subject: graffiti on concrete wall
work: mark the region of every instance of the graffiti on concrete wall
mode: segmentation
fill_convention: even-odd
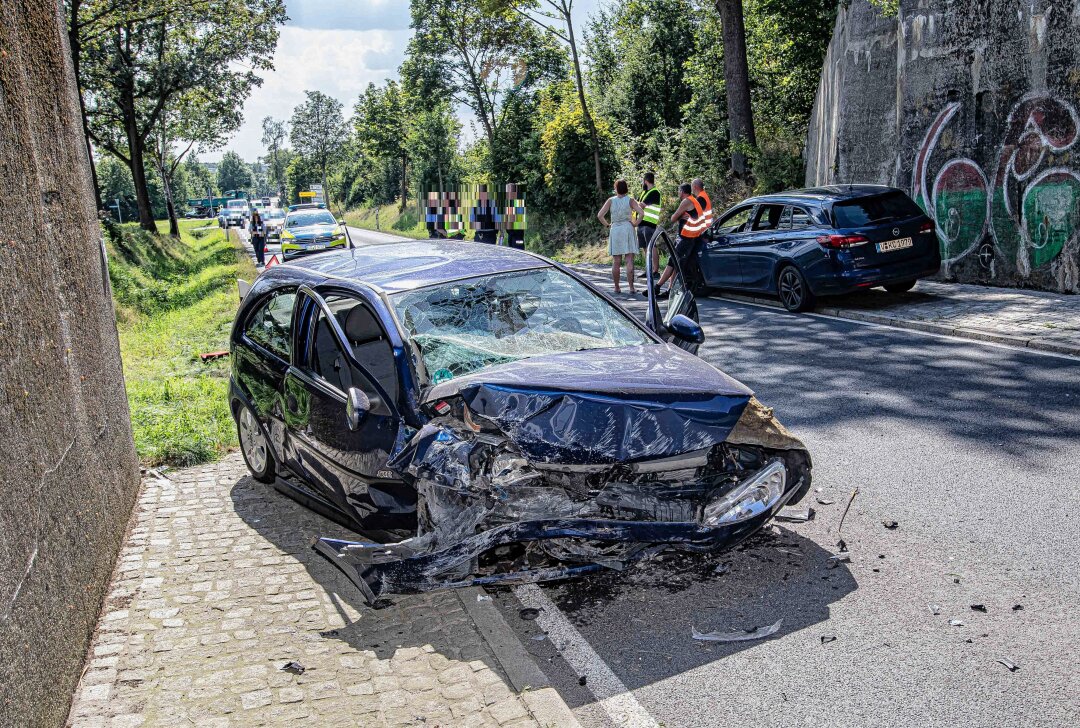
[[[1080,173],[1071,158],[1071,150],[1080,137],[1080,120],[1073,105],[1048,95],[1033,95],[1020,100],[1008,114],[1002,139],[994,160],[994,174],[991,180],[977,161],[966,157],[953,157],[943,162],[934,159],[940,141],[961,108],[960,102],[950,102],[933,120],[926,132],[915,159],[911,184],[913,198],[935,222],[945,267],[974,253],[993,278],[997,260],[1007,262],[1024,279],[1035,270],[1048,265],[1062,290],[1075,290],[1080,284],[1077,261],[1080,230]]]

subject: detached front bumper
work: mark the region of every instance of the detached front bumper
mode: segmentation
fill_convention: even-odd
[[[517,584],[563,579],[607,568],[622,568],[650,552],[653,546],[673,546],[685,551],[710,552],[734,545],[759,529],[785,504],[801,499],[810,487],[809,467],[793,473],[782,457],[774,459],[704,507],[701,521],[655,521],[584,518],[555,518],[503,524],[472,535],[437,551],[426,550],[423,536],[390,545],[316,537],[312,547],[343,571],[371,603],[386,593],[416,593],[438,589],[490,584]],[[617,559],[603,559],[596,562],[529,569],[476,576],[469,569],[482,555],[498,547],[551,539],[580,539],[611,544],[621,543],[638,545]]]

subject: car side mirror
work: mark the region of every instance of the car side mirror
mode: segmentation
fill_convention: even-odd
[[[336,222],[340,225],[345,225],[345,222],[343,218],[341,219],[337,219]]]
[[[355,387],[350,387],[347,392],[346,415],[346,423],[350,431],[357,430],[364,415],[370,410],[371,406],[370,402],[366,394],[361,390]]]
[[[675,314],[667,325],[667,328],[673,336],[684,342],[696,344],[702,344],[705,338],[702,327],[696,322],[688,316],[681,314]]]

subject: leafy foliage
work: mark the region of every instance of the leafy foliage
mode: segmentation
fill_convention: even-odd
[[[223,193],[235,190],[244,191],[250,190],[253,185],[253,178],[250,168],[236,152],[229,151],[224,154],[218,166],[217,174],[218,178],[218,186]]]

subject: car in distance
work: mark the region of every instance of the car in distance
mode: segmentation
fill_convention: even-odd
[[[938,273],[941,261],[934,223],[902,190],[876,185],[843,185],[812,188],[754,197],[730,208],[706,231],[696,251],[701,279],[694,284],[701,289],[723,289],[777,295],[788,311],[812,310],[818,296],[842,294],[878,286],[897,293],[910,290],[918,279]]]
[[[224,217],[225,227],[239,226],[243,227],[250,212],[248,200],[243,199],[232,199],[227,201],[226,206],[223,211]]]
[[[262,215],[265,224],[267,241],[280,242],[281,238],[281,234],[285,218],[285,212],[279,208],[266,208]]]
[[[410,593],[447,587],[560,579],[606,568],[618,569],[666,547],[698,552],[728,547],[761,528],[782,506],[800,501],[811,485],[811,459],[803,444],[785,430],[747,388],[693,354],[703,338],[693,297],[677,273],[672,295],[662,302],[651,296],[645,325],[573,272],[537,255],[508,248],[441,241],[417,241],[327,253],[269,268],[246,290],[231,333],[230,407],[237,424],[241,449],[251,475],[362,534],[365,540],[318,538],[313,545],[352,580],[371,604],[383,593]]]
[[[284,260],[289,260],[302,255],[334,249],[343,249],[348,247],[347,235],[342,224],[327,210],[320,208],[308,208],[291,211],[285,216],[280,233],[281,249]]]

